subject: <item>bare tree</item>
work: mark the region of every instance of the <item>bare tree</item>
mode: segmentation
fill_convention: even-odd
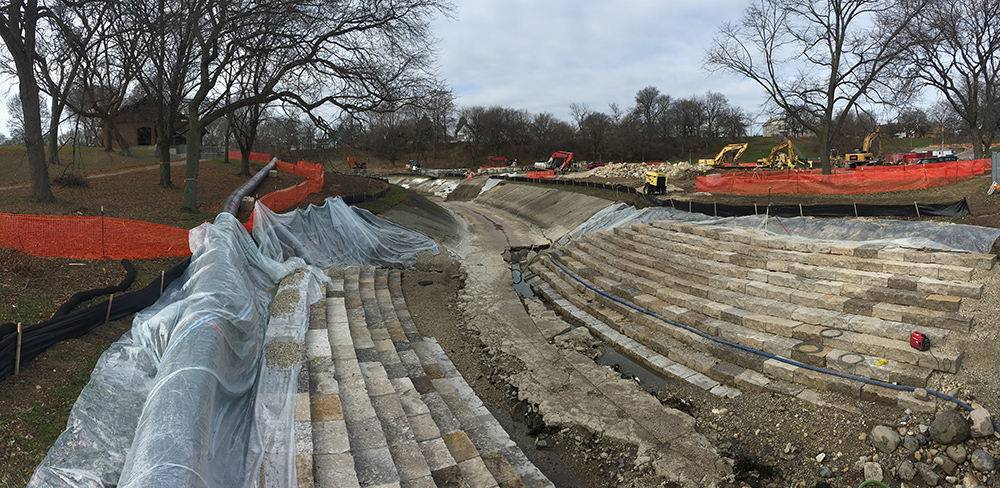
[[[52,193],[44,151],[44,144],[41,124],[39,87],[35,77],[35,64],[39,57],[37,47],[38,21],[47,14],[47,9],[39,5],[37,0],[11,0],[0,4],[0,34],[13,62],[18,81],[19,95],[23,113],[23,128],[31,182],[31,200],[35,202],[54,202],[55,198]]]
[[[913,47],[907,54],[913,73],[922,85],[936,89],[963,121],[973,140],[974,157],[978,159],[987,153],[1000,128],[1000,57],[996,56],[1000,48],[1000,27],[995,20],[1000,14],[1000,0],[941,0],[919,13],[917,21],[907,32],[913,41]]]
[[[196,51],[196,78],[187,104],[189,134],[183,209],[196,212],[198,163],[201,153],[200,132],[206,125],[234,110],[254,104],[283,100],[309,111],[328,104],[346,111],[359,112],[385,106],[398,107],[416,101],[435,87],[429,67],[431,54],[429,24],[432,15],[450,8],[443,0],[399,0],[373,7],[366,3],[345,3],[333,8],[315,8],[311,2],[290,0],[275,2],[216,1],[209,5],[191,0],[195,7],[187,11],[186,24],[191,24]],[[244,82],[246,70],[265,65],[265,75],[251,96],[229,97]]]
[[[614,125],[611,117],[606,114],[599,112],[592,112],[583,119],[580,126],[580,132],[590,144],[593,157],[598,160],[602,160],[605,147],[608,137]]]
[[[266,112],[266,105],[262,104],[254,104],[230,112],[226,117],[239,149],[241,153],[241,169],[239,175],[250,176],[250,154],[256,141],[259,126]]]
[[[636,93],[635,100],[636,104],[633,109],[634,119],[640,128],[640,159],[645,162],[646,155],[650,142],[661,127],[664,114],[671,104],[670,96],[662,95],[655,86],[647,86]]]
[[[893,73],[902,70],[902,54],[908,50],[905,33],[919,11],[929,5],[933,0],[753,0],[745,10],[739,23],[723,23],[706,56],[705,66],[712,71],[728,71],[748,78],[762,87],[771,101],[816,135],[820,141],[822,171],[829,174],[832,168],[828,152],[841,128],[845,117],[863,103],[897,102],[912,91],[887,85]]]

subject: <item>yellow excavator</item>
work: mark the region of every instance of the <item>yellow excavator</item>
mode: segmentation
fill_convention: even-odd
[[[785,141],[773,147],[768,157],[759,159],[757,162],[758,167],[764,167],[776,169],[787,169],[809,167],[810,163],[801,156],[793,145],[790,139],[786,139]],[[787,149],[787,154],[781,151]]]
[[[844,154],[843,162],[846,166],[851,167],[861,166],[873,164],[879,164],[882,151],[882,143],[880,133],[880,126],[877,126],[874,131],[867,136],[864,140],[861,150]],[[877,156],[870,151],[873,142],[877,142]]]
[[[748,146],[748,143],[736,143],[725,146],[714,159],[698,159],[698,165],[718,166],[727,163],[726,158],[730,153],[734,153],[730,164],[735,166],[739,157],[744,153]]]

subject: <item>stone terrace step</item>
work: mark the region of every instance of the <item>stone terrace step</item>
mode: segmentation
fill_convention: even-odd
[[[849,352],[877,356],[871,359],[872,363],[883,357],[902,362],[891,365],[899,382],[915,386],[923,386],[933,367],[957,366],[957,357],[947,356],[941,358],[910,348],[907,343],[846,331],[834,326],[851,322],[848,314],[823,311],[763,297],[756,297],[712,288],[674,279],[669,275],[653,271],[661,279],[654,281],[634,275],[629,271],[649,271],[639,265],[630,266],[627,253],[618,253],[626,259],[619,259],[585,243],[568,247],[566,266],[577,268],[581,275],[597,283],[607,279],[608,292],[633,302],[643,299],[656,300],[651,305],[663,306],[671,304],[695,313],[680,322],[699,328],[705,333],[755,348],[771,334],[795,340],[786,342],[783,357],[791,357],[801,350],[796,344],[808,341],[824,347],[806,358],[817,366],[826,366],[828,350],[842,350],[836,359]],[[595,269],[603,269],[608,274],[596,273]],[[608,276],[613,273],[615,284]]]
[[[819,393],[825,390],[864,400],[875,401],[921,412],[934,412],[935,402],[917,400],[913,394],[812,371],[772,359],[755,355],[709,340],[678,327],[671,326],[657,319],[632,311],[588,289],[568,276],[547,259],[543,264],[536,263],[532,268],[548,286],[565,300],[552,299],[552,295],[539,285],[537,293],[548,298],[555,308],[574,320],[590,327],[594,322],[584,317],[590,315],[647,347],[678,363],[720,382],[736,386],[747,391],[767,391],[789,395],[823,406],[831,406],[855,412],[857,407],[840,402],[831,401]],[[772,338],[760,346],[768,353],[774,342],[782,343],[781,338]],[[641,356],[645,352],[640,349],[629,356]],[[583,311],[583,320],[579,312],[572,311],[573,306]]]
[[[834,286],[825,292],[841,295],[846,299],[870,299],[911,307],[944,312],[958,312],[961,298],[980,298],[983,285],[968,282],[972,270],[968,268],[958,277],[943,279],[909,275],[906,269],[893,269],[888,272],[878,271],[885,263],[875,260],[866,260],[873,265],[866,269],[856,269],[845,267],[839,256],[821,255],[747,247],[740,250],[704,252],[705,246],[711,246],[711,242],[704,242],[695,247],[690,243],[676,243],[678,239],[685,240],[700,239],[687,234],[665,231],[653,226],[634,226],[633,229],[618,229],[614,232],[629,241],[646,244],[637,251],[645,254],[653,250],[661,254],[668,251],[719,263],[727,266],[712,265],[725,271],[727,276],[755,281],[767,282],[771,272],[786,286],[813,293],[825,286]],[[928,270],[927,274],[942,274],[940,265],[924,265]],[[942,318],[956,320],[967,327],[961,316],[942,316]],[[817,263],[816,255],[832,258]]]
[[[992,269],[997,259],[996,255],[972,253],[940,252],[930,252],[902,249],[876,249],[857,243],[790,238],[779,236],[765,236],[749,231],[683,222],[661,221],[652,224],[660,228],[709,238],[716,241],[739,243],[756,247],[817,254],[825,254],[863,258],[877,258],[894,262],[941,265],[983,269],[987,270]]]
[[[527,458],[518,446],[514,443],[460,374],[434,339],[421,337],[407,309],[401,286],[401,270],[392,270],[387,272],[388,300],[383,302],[388,314],[394,316],[401,329],[410,342],[424,370],[436,385],[440,385],[439,391],[450,391],[447,387],[438,381],[438,372],[449,381],[465,405],[454,402],[455,396],[448,394],[443,396],[457,416],[489,469],[501,486],[519,486],[516,477],[528,487],[537,488],[547,488],[553,485]],[[467,413],[472,413],[478,418],[478,422],[471,420]],[[510,468],[514,469],[515,474],[510,472]]]
[[[489,487],[552,486],[527,460],[502,429],[484,427],[486,410],[473,412],[441,369],[451,367],[445,355],[435,356],[409,321],[409,330],[401,324],[409,319],[402,294],[392,296],[388,271],[356,266],[327,270],[335,284],[327,290],[326,310],[312,309],[310,329],[306,335],[307,367],[303,367],[296,407],[296,433],[299,486],[337,487],[344,486],[392,486],[409,487],[454,486]],[[531,476],[521,476],[506,459],[514,455],[520,469]],[[399,274],[395,271],[394,288],[399,291]],[[309,384],[309,394],[301,390],[303,384]],[[498,446],[490,452],[480,446]]]

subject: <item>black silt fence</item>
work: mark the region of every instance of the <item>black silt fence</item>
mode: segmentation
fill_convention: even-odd
[[[190,262],[190,257],[165,271],[151,283],[142,289],[135,292],[119,296],[113,296],[108,300],[80,310],[70,311],[75,304],[59,315],[42,322],[22,327],[20,364],[24,365],[53,345],[67,339],[81,336],[110,320],[115,320],[137,312],[153,304],[159,297],[165,287],[183,274]],[[15,372],[15,359],[18,335],[16,323],[5,323],[0,325],[0,380]],[[102,289],[79,293],[73,296],[91,294]],[[134,268],[125,279],[134,279]]]
[[[651,203],[661,206],[668,206],[680,210],[721,217],[731,217],[767,214],[780,217],[913,217],[919,218],[936,216],[941,217],[951,217],[969,215],[970,211],[967,200],[963,198],[957,201],[933,204],[929,203],[918,203],[903,205],[841,204],[803,205],[735,205],[686,201],[670,199],[666,200],[649,199]]]

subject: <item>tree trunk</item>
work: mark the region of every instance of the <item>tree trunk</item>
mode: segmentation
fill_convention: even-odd
[[[202,124],[198,117],[197,107],[191,107],[188,123],[188,128],[186,168],[182,208],[184,211],[194,212],[198,212],[197,197],[197,181],[201,151],[201,136]]]
[[[56,97],[52,97],[51,116],[49,124],[48,143],[49,152],[48,155],[48,164],[59,166],[60,164],[58,153],[59,149],[58,137],[59,133],[59,125],[63,108],[62,104],[57,102]]]
[[[104,122],[103,131],[103,136],[104,148],[105,152],[114,152],[114,140],[111,132],[111,128],[107,124],[107,122]]]
[[[241,170],[239,175],[244,176],[250,176],[250,151],[241,151]]]
[[[971,138],[973,142],[973,159],[979,159],[983,158],[984,151],[983,150],[983,131],[977,127],[971,127],[970,132]],[[942,145],[942,150],[944,149]]]
[[[166,188],[172,187],[170,159],[170,142],[172,138],[173,130],[172,111],[161,101],[158,107],[156,135],[157,139],[157,151],[160,163],[159,168],[159,187]]]
[[[56,201],[51,189],[44,148],[44,143],[41,126],[39,90],[30,65],[30,61],[25,61],[27,65],[22,73],[21,63],[18,63],[19,83],[19,91],[23,112],[26,151],[29,163],[32,190],[31,195],[31,202],[50,203]]]

